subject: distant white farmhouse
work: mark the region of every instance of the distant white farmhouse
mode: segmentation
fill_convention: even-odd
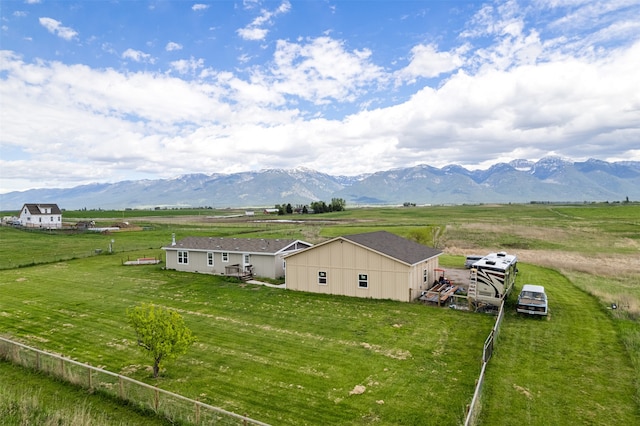
[[[20,224],[25,227],[33,228],[56,229],[62,228],[62,213],[57,204],[24,204],[21,210],[19,218]]]

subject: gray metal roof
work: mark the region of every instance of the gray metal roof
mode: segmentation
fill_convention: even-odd
[[[348,235],[341,237],[337,237],[353,242],[362,246],[381,253],[406,263],[412,265],[442,254],[440,250],[423,245],[391,233],[386,231],[378,231],[366,233]]]
[[[259,253],[274,254],[285,251],[293,251],[309,247],[312,245],[299,240],[287,239],[235,238],[211,237],[188,237],[178,240],[175,245],[166,246],[162,249],[169,250],[192,250],[207,251],[226,252]]]
[[[51,213],[47,214],[62,214],[62,213],[57,204],[37,203],[24,203],[22,210],[27,209],[33,215],[44,215],[40,209],[49,209]]]

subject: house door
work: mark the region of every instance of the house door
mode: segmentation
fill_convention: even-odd
[[[251,257],[250,254],[246,253],[244,254],[243,255],[243,270],[248,273],[252,273]]]

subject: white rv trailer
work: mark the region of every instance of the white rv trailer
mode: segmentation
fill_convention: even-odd
[[[518,270],[517,267],[517,257],[503,252],[488,254],[470,266],[470,282],[468,292],[468,298],[477,308],[486,305],[493,307],[499,307],[505,297],[507,297],[513,288]]]

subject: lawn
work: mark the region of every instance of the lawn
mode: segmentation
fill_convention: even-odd
[[[637,424],[639,414],[636,396],[635,372],[626,350],[618,335],[615,323],[594,298],[579,290],[565,277],[555,271],[530,265],[522,265],[517,290],[522,287],[522,283],[533,282],[544,285],[550,301],[550,312],[547,318],[532,318],[515,313],[515,293],[510,299],[494,354],[488,366],[483,397],[483,407],[480,425],[547,425],[552,424],[585,425]]]
[[[166,271],[158,267],[124,267],[114,256],[96,256],[92,258],[0,271],[0,328],[3,334],[42,349],[58,353],[159,386],[192,398],[272,424],[415,424],[425,421],[425,406],[432,424],[455,424],[461,421],[479,372],[482,344],[492,325],[494,318],[416,304],[316,295],[225,281],[219,277]],[[154,382],[148,368],[150,361],[135,349],[133,333],[125,323],[126,309],[143,301],[151,302],[180,311],[199,340],[183,358],[166,365],[161,378]],[[357,385],[366,387],[363,394],[351,394]]]

